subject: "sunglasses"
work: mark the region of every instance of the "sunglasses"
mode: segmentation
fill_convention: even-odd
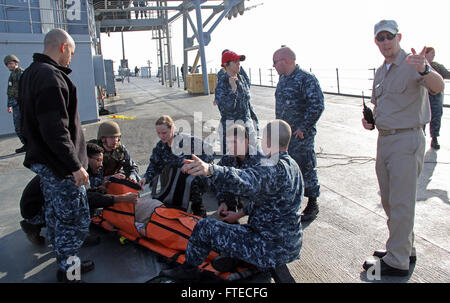
[[[379,42],[383,42],[385,39],[392,40],[395,38],[396,34],[388,33],[385,35],[380,35],[380,34],[376,36],[376,40]]]

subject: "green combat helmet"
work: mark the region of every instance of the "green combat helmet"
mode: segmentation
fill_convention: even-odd
[[[10,61],[14,61],[18,63],[21,61],[13,54],[10,54],[8,55],[4,58],[4,64],[7,65]]]
[[[116,122],[112,121],[106,121],[99,125],[99,127],[97,136],[97,140],[101,141],[101,137],[106,137],[121,136],[120,128],[118,124]]]

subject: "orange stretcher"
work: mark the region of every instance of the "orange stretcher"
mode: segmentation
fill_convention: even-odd
[[[92,218],[92,223],[96,224],[109,231],[114,232],[123,237],[137,244],[141,245],[158,254],[165,257],[171,261],[181,264],[185,263],[185,253],[188,242],[194,228],[198,221],[202,218],[175,208],[169,208],[164,205],[156,207],[145,227],[146,236],[143,236],[137,229],[135,225],[135,205],[130,203],[117,203],[112,207],[104,208],[99,215]],[[256,269],[246,268],[238,268],[236,272],[232,272],[222,273],[217,271],[212,267],[211,262],[218,254],[212,251],[205,260],[199,267],[201,273],[211,277],[218,278],[222,280],[233,281],[249,277],[255,273]],[[111,182],[108,187],[108,194],[122,194],[130,192],[138,193],[141,189],[139,185],[130,181],[111,178]]]

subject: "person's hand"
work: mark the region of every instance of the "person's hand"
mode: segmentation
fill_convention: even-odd
[[[137,204],[138,194],[136,193],[128,192],[130,193],[127,193],[115,196],[115,197],[114,201],[117,202]]]
[[[132,182],[138,184],[138,182],[135,175],[130,175],[127,179],[127,180]]]
[[[226,215],[225,216],[224,212],[228,211],[228,207],[227,207],[226,203],[221,203],[217,211],[219,218],[219,219],[223,221],[223,219]]]
[[[304,139],[304,133],[299,129],[297,130],[292,134],[295,136],[296,140],[297,138]]]
[[[234,93],[237,89],[237,83],[238,79],[237,76],[230,76],[229,79],[229,83]]]
[[[110,181],[105,181],[103,184],[98,187],[98,188],[102,193],[106,193],[107,191],[108,186],[110,183]]]
[[[213,102],[214,107],[215,106],[217,106],[217,103],[215,99]]]
[[[144,177],[137,183],[143,188],[144,187],[147,181],[145,177]]]
[[[231,211],[224,211],[223,213],[222,211],[222,216],[219,216],[221,221],[223,221],[229,223],[234,223],[238,222],[239,219],[245,215],[242,211],[237,212]]]
[[[117,173],[111,176],[112,177],[119,179],[126,179],[126,176],[124,174],[120,173]]]
[[[81,186],[87,184],[89,179],[89,176],[85,169],[82,166],[80,169],[74,172],[72,172],[73,177],[74,177],[76,187],[77,186]]]
[[[194,160],[184,159],[184,164],[181,169],[183,173],[189,174],[195,176],[199,176],[203,175],[205,176],[209,174],[209,170],[210,164],[204,162],[192,153],[192,159]]]
[[[8,107],[8,113],[12,113],[12,107]]]
[[[427,63],[427,59],[425,58],[426,48],[425,46],[422,51],[418,54],[416,52],[414,48],[411,49],[412,55],[410,55],[406,58],[406,62],[410,65],[415,66],[417,71],[420,73],[424,72],[426,68]]]
[[[362,124],[365,129],[369,130],[373,130],[373,128],[374,128],[372,123],[368,123],[363,117],[362,119]]]

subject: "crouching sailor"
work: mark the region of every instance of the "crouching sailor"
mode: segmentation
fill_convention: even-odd
[[[182,170],[187,173],[197,176],[204,175],[208,176],[216,188],[238,194],[245,194],[252,198],[243,210],[233,214],[236,220],[248,214],[248,223],[241,225],[233,225],[210,218],[200,220],[194,229],[187,246],[186,255],[186,263],[173,269],[163,270],[159,275],[177,279],[187,279],[199,271],[197,266],[201,264],[212,250],[222,255],[213,260],[213,267],[220,272],[230,271],[233,261],[237,259],[254,265],[261,270],[269,270],[283,264],[291,262],[299,258],[302,244],[302,229],[300,219],[300,207],[303,190],[303,184],[301,172],[296,162],[287,153],[291,135],[290,125],[281,120],[275,120],[268,123],[264,131],[262,142],[264,154],[269,158],[261,165],[245,169],[239,169],[205,163],[193,155],[193,160],[186,160]]]

